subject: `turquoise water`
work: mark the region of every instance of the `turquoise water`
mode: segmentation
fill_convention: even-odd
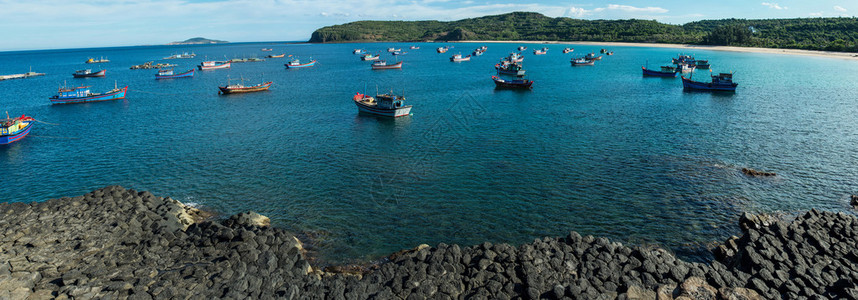
[[[440,44],[418,44],[422,49],[409,51],[405,43],[309,45],[256,43],[203,46],[160,46],[0,53],[0,74],[23,73],[31,67],[47,76],[0,82],[0,109],[14,115],[27,114],[54,125],[39,123],[25,140],[0,148],[0,201],[38,201],[81,194],[114,183],[201,205],[228,215],[250,209],[271,217],[277,225],[302,233],[326,262],[366,261],[416,244],[501,242],[522,243],[544,236],[560,236],[572,231],[610,237],[627,243],[664,245],[687,257],[698,257],[706,244],[738,233],[735,223],[740,212],[798,211],[813,208],[847,211],[847,196],[858,192],[858,91],[858,62],[839,59],[695,50],[690,54],[709,60],[715,72],[734,71],[739,87],[735,94],[684,93],[679,79],[643,78],[639,67],[647,62],[653,67],[669,62],[681,49],[609,47],[617,53],[590,67],[572,67],[568,59],[605,47],[576,45],[574,54],[561,54],[564,45],[548,45],[549,54],[533,57],[530,44],[523,63],[535,85],[532,91],[495,90],[490,78],[495,63],[519,44],[489,44],[486,54],[463,63],[449,63],[451,54],[468,53],[481,44],[457,44],[445,55],[434,51]],[[233,65],[232,69],[200,72],[193,79],[154,80],[155,70],[129,70],[129,66],[186,51],[196,52],[198,58],[170,60],[182,72],[204,60],[286,53],[319,60],[313,68],[286,70],[281,59]],[[403,93],[414,115],[394,120],[359,115],[350,97],[356,92],[373,93],[377,90]],[[91,85],[94,91],[106,91],[116,84],[129,86],[127,100],[52,107],[48,99],[64,81],[71,85]],[[405,50],[403,70],[373,71],[350,50],[358,47],[383,52],[390,46]],[[216,88],[230,79],[244,78],[247,84],[274,81],[270,92],[219,96]],[[107,78],[72,79],[75,69],[106,67]],[[761,179],[741,175],[743,166],[777,173],[778,177]],[[84,65],[86,57],[109,57],[111,63]]]

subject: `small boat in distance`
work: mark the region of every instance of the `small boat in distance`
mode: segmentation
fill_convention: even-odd
[[[573,58],[571,61],[572,66],[592,66],[595,64],[595,60],[593,60],[585,58],[576,58],[578,59]]]
[[[523,51],[527,49],[527,47],[525,46],[520,46],[516,49],[518,49],[518,51]]]
[[[285,54],[275,55],[271,54],[273,55],[269,55],[266,57],[271,58],[281,58],[285,57]]]
[[[402,63],[401,61],[394,64],[387,64],[385,60],[378,60],[371,65],[372,70],[376,70],[395,69],[401,69],[402,67]]]
[[[642,68],[643,76],[667,77],[677,77],[678,72],[674,69],[674,71],[661,71],[651,70],[644,66],[640,67]]]
[[[155,79],[165,79],[182,78],[186,78],[193,77],[196,69],[191,69],[183,73],[178,74],[174,74],[174,72],[172,68],[170,69],[163,69],[159,70],[157,74],[155,75]]]
[[[463,57],[461,54],[454,54],[450,59],[451,62],[457,62],[470,61],[471,56],[470,55],[466,56]]]
[[[165,59],[181,59],[194,58],[196,55],[197,54],[184,52],[185,53],[180,54],[176,54],[166,57],[162,58]]]
[[[512,75],[521,77],[525,75],[525,71],[520,63],[506,61],[502,61],[494,66],[499,74]]]
[[[0,119],[0,145],[6,145],[24,138],[29,132],[35,119],[24,115],[14,118],[9,118],[7,112],[7,117],[4,119]]]
[[[401,51],[401,47],[400,49],[392,48],[388,48],[387,51],[391,53],[393,52],[397,52]]]
[[[365,54],[366,52],[365,50],[361,49],[354,49],[353,52],[353,54]]]
[[[393,54],[391,55],[404,55],[408,53],[409,52],[395,51],[391,53]]]
[[[565,54],[568,53],[573,52],[574,50],[574,48],[564,48],[563,52],[561,52]]]
[[[436,49],[437,53],[446,53],[449,49],[449,47],[445,46],[444,47],[440,47]]]
[[[710,67],[708,60],[696,60],[696,64],[695,68],[698,69],[709,69]]]
[[[292,59],[289,63],[283,64],[288,68],[286,69],[296,68],[300,68],[311,67],[315,65],[316,61],[317,60],[313,60],[307,63],[302,64],[299,59],[295,58],[296,59]]]
[[[547,53],[547,49],[545,48],[544,48],[540,50],[538,49],[534,49],[533,53],[535,54],[533,55],[543,55]]]
[[[206,62],[202,62],[200,66],[198,66],[200,70],[204,70],[223,69],[230,68],[231,64],[230,62],[214,61],[204,61]]]
[[[605,54],[609,56],[615,55],[614,54],[614,52],[612,51],[610,51]]]
[[[490,76],[496,85],[496,88],[502,88],[525,89],[531,89],[532,87],[533,81],[525,79],[517,79],[509,80],[500,78],[496,76]]]
[[[694,81],[689,78],[682,76],[682,81],[684,90],[713,91],[720,91],[735,92],[736,88],[738,84],[733,82],[732,78],[733,74],[731,73],[721,73],[717,75],[711,75],[711,82],[707,83],[703,82]]]
[[[593,53],[588,53],[584,58],[584,59],[591,60],[601,60],[602,58],[602,56],[597,56]]]
[[[362,62],[363,61],[367,61],[376,60],[380,59],[380,55],[378,54],[374,55],[370,54],[365,54],[365,55],[361,57]]]
[[[517,63],[523,62],[524,57],[519,53],[512,52],[506,59],[505,57],[505,59],[510,62]]]
[[[410,46],[409,50],[410,49],[413,50],[420,49],[420,47],[416,46]]]
[[[265,52],[269,51],[273,51],[273,49],[271,48],[262,48],[261,51],[267,51]]]
[[[398,117],[410,115],[411,105],[404,105],[404,96],[393,95],[392,93],[384,94],[380,94],[373,97],[359,93],[357,93],[353,96],[353,100],[361,113],[367,113],[380,116],[391,117]]]
[[[225,86],[219,86],[219,93],[224,95],[229,94],[240,93],[244,93],[264,91],[268,90],[273,83],[274,82],[266,82],[251,86],[247,86],[243,85],[243,79],[241,84],[231,84],[229,83]]]
[[[99,59],[89,58],[84,62],[89,64],[96,63],[105,63],[110,62],[109,60],[103,57],[102,57]]]
[[[105,77],[106,73],[106,69],[96,72],[92,72],[92,70],[90,69],[87,69],[83,70],[79,70],[72,74],[74,78],[97,77]]]
[[[83,86],[72,88],[60,87],[57,94],[49,98],[52,104],[66,104],[79,103],[96,102],[114,100],[124,99],[128,88],[127,86],[120,89],[116,87],[114,89],[104,93],[93,93],[89,90],[89,86]]]

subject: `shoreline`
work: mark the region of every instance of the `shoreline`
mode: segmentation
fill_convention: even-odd
[[[117,298],[150,299],[197,297],[201,298],[374,299],[478,298],[499,299],[519,298],[630,299],[689,299],[858,298],[858,219],[854,214],[809,211],[788,222],[768,215],[743,214],[738,221],[743,237],[732,237],[712,250],[715,260],[710,263],[686,262],[660,247],[632,247],[604,238],[580,235],[574,231],[564,237],[547,237],[519,246],[486,243],[464,247],[442,243],[434,247],[425,244],[391,254],[380,263],[368,266],[333,266],[320,269],[309,262],[303,244],[290,232],[271,226],[269,218],[249,211],[216,221],[205,212],[171,199],[112,185],[83,195],[30,203],[0,203],[0,299],[55,298]]]
[[[792,55],[797,55],[819,57],[834,58],[850,60],[858,60],[858,53],[846,52],[839,52],[812,50],[793,49],[771,48],[740,47],[734,46],[718,46],[702,45],[680,44],[642,43],[620,42],[600,42],[578,41],[493,41],[469,40],[467,41],[452,41],[449,43],[509,43],[532,44],[565,44],[569,45],[608,46],[642,47],[663,48],[667,48],[693,50],[704,50],[749,53],[771,54]]]

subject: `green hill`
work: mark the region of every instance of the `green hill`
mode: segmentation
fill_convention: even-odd
[[[386,41],[437,41],[492,40],[639,42],[662,43],[699,44],[803,49],[857,52],[858,48],[858,18],[810,18],[750,20],[744,19],[705,20],[679,25],[664,24],[653,20],[584,20],[561,17],[553,18],[530,12],[514,12],[506,14],[466,19],[448,22],[432,21],[360,21],[321,28],[312,33],[311,43]]]

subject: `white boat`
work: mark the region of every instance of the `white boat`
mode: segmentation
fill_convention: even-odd
[[[455,54],[449,59],[453,62],[458,62],[469,61],[471,57],[470,55],[466,56],[463,57],[461,54]]]
[[[359,110],[359,112],[388,117],[398,117],[410,115],[411,105],[404,105],[404,97],[391,94],[380,94],[373,97],[359,93],[356,93],[353,99]]]

